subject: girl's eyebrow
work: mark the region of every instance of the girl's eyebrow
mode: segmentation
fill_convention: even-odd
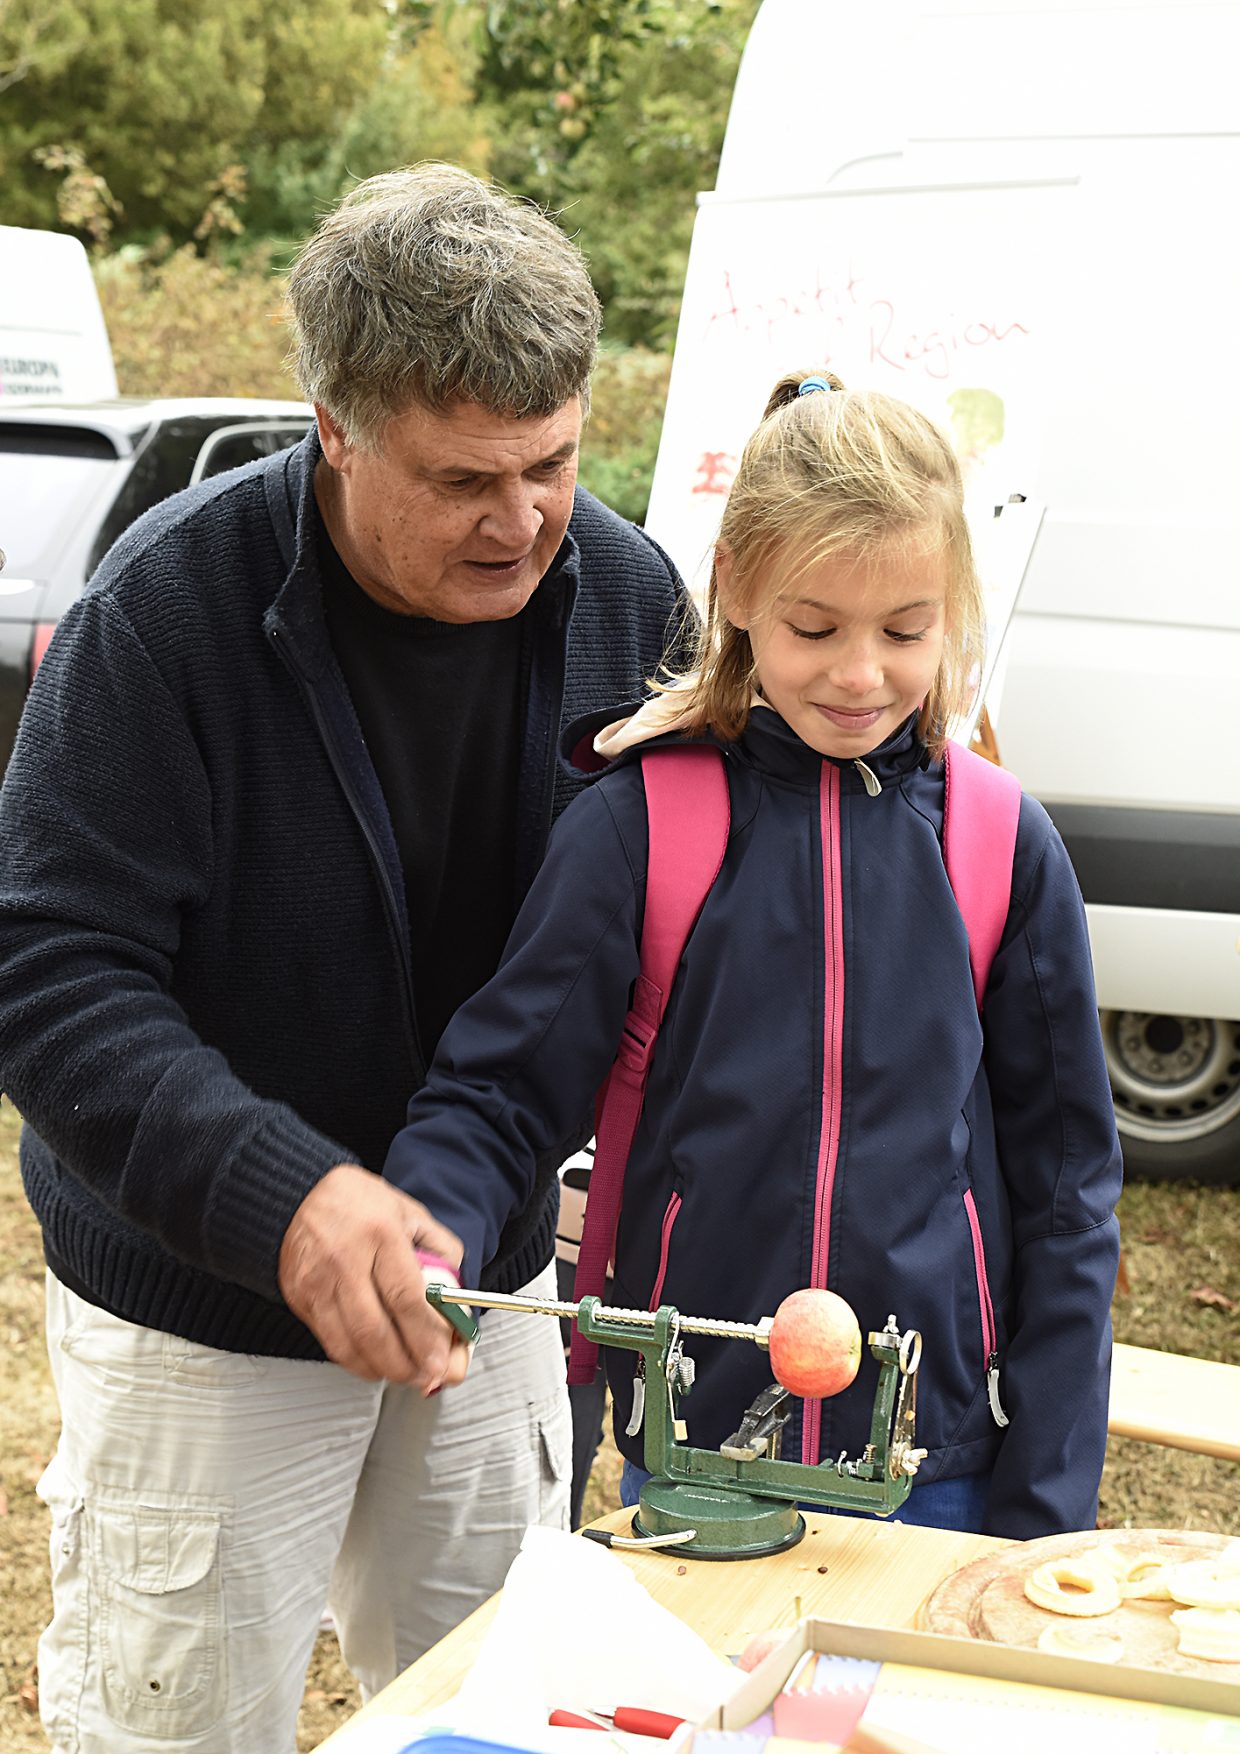
[[[922,598],[896,608],[882,610],[883,618],[893,618],[917,609],[941,607],[942,598]],[[793,607],[803,607],[819,611],[825,614],[834,615],[840,613],[834,607],[820,600],[807,597],[800,597],[793,600]]]

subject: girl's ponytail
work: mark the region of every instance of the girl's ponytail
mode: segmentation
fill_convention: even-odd
[[[846,387],[833,373],[821,368],[816,368],[812,371],[801,371],[785,374],[776,384],[769,395],[763,416],[764,421],[783,408],[797,401],[802,396],[802,385],[812,384],[816,390],[820,385],[829,390],[842,391]]]

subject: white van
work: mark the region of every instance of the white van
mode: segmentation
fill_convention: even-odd
[[[90,402],[114,398],[118,392],[111,350],[88,259],[82,244],[68,234],[0,226],[0,398],[8,401],[61,401]]]
[[[1240,5],[980,0],[951,8],[901,0],[763,0],[740,67],[716,189],[700,198],[648,526],[699,584],[735,458],[783,370],[828,364],[849,384],[882,388],[919,404],[956,434],[976,521],[1017,494],[1044,510],[1006,650],[1002,694],[992,700],[1002,758],[1048,807],[1071,851],[1086,900],[1113,1092],[1130,1172],[1240,1181],[1240,438],[1240,351],[1233,342],[1240,269],[1233,217],[1240,180]]]

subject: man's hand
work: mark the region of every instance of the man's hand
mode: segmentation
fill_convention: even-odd
[[[463,1253],[459,1238],[432,1218],[422,1205],[376,1175],[355,1165],[343,1164],[333,1167],[301,1202],[285,1234],[278,1261],[278,1285],[289,1308],[312,1330],[330,1359],[362,1378],[411,1384],[426,1394],[464,1379],[470,1352],[448,1323],[425,1300],[425,1281],[414,1249],[421,1247],[457,1266]]]

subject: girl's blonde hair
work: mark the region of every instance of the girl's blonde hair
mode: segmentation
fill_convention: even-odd
[[[946,563],[945,637],[941,664],[921,712],[918,731],[934,756],[941,755],[949,722],[970,705],[984,651],[985,610],[964,515],[961,470],[950,444],[934,424],[917,410],[880,392],[850,391],[826,371],[812,374],[831,389],[799,394],[808,373],[798,372],[783,376],[771,392],[762,421],[746,444],[722,519],[717,543],[730,553],[729,598],[747,620],[764,611],[759,596],[777,560],[781,585],[830,557],[843,556],[866,563],[899,546],[942,557]],[[695,669],[672,685],[684,691],[685,724],[733,739],[745,729],[754,689],[754,663],[749,634],[729,621],[712,568]]]

